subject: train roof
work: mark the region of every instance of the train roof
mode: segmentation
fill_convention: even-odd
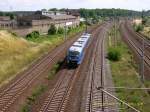
[[[76,51],[81,52],[83,48],[84,47],[75,46],[71,46],[69,50],[70,51]]]
[[[83,35],[75,42],[73,44],[69,49],[69,51],[76,51],[81,52],[83,49],[86,43],[90,36],[91,35],[84,34],[86,35]]]
[[[82,47],[83,45],[83,43],[77,42],[75,42],[72,46]]]
[[[74,42],[72,46],[71,46],[69,50],[72,51],[76,51],[81,52],[84,47],[85,43],[86,42],[81,42],[78,41]]]
[[[83,35],[86,35],[91,36],[91,34],[89,33],[83,33]]]
[[[81,38],[89,38],[91,36],[87,35],[82,35]]]
[[[80,38],[76,41],[79,42],[84,42],[88,39],[84,38]]]

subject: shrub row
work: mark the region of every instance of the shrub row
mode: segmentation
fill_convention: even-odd
[[[138,25],[134,24],[134,28],[136,32],[139,32],[143,30],[144,28],[145,27],[141,24]]]
[[[119,61],[121,58],[121,53],[119,49],[120,48],[115,47],[114,48],[110,48],[108,52],[108,59],[112,61]]]
[[[65,29],[60,27],[58,29],[55,27],[56,26],[52,24],[49,29],[48,31],[48,35],[62,34],[63,34]],[[33,32],[26,35],[26,38],[38,38],[40,35],[38,31],[33,31]],[[70,27],[68,27],[67,31],[68,33],[71,32],[72,28]]]
[[[40,34],[39,33],[38,31],[33,31],[33,32],[26,35],[26,38],[38,38]]]

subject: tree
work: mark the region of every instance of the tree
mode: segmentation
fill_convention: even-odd
[[[137,25],[135,27],[135,31],[138,32],[142,31],[144,28],[142,24]]]
[[[3,16],[4,14],[4,13],[0,11],[0,16]]]
[[[146,24],[148,20],[146,17],[143,17],[142,20],[142,25],[146,25]]]
[[[64,29],[60,27],[59,26],[57,33],[59,34],[63,34],[64,33]]]
[[[67,9],[63,8],[58,11],[65,11]]]
[[[48,31],[49,36],[50,35],[52,35],[56,34],[56,30],[57,32],[55,25],[53,24],[52,23]]]
[[[105,17],[113,17],[114,15],[123,17],[128,16],[136,16],[140,17],[141,16],[141,12],[139,11],[126,10],[122,9],[113,9],[115,8],[111,9],[84,9],[82,8],[79,10],[81,17],[87,18],[86,17],[90,18],[94,18],[94,16]]]
[[[10,14],[10,19],[13,20],[14,19],[14,15],[12,14]]]
[[[114,47],[116,48],[110,48],[108,54],[108,59],[112,61],[119,61],[121,58],[121,53],[118,47]]]
[[[40,35],[38,31],[33,31],[33,32],[26,35],[26,38],[38,38]]]
[[[53,8],[49,9],[49,11],[58,11],[58,9],[56,8]]]
[[[72,27],[68,27],[67,31],[69,34],[72,30]]]
[[[83,26],[84,24],[84,22],[80,22],[80,24],[78,25]]]
[[[48,10],[47,9],[43,9],[40,11],[44,12]]]

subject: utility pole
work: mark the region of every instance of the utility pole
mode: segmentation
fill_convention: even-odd
[[[144,78],[145,80],[144,75],[144,64],[145,52],[144,53],[145,45],[145,41],[143,37],[142,40],[142,54],[141,59],[140,70],[141,80],[144,84]],[[142,20],[143,22],[144,14],[144,10],[142,10],[142,15],[141,13]]]
[[[88,11],[85,10],[85,15],[84,13],[85,18],[85,22],[86,26],[85,33],[87,33],[87,31],[88,27],[87,29],[88,25],[87,27],[88,19]]]
[[[116,25],[117,19],[115,14],[114,18],[115,17],[114,21],[115,19],[114,23],[115,21],[114,25],[115,23],[115,46],[117,46],[117,30]]]
[[[65,21],[64,32],[64,38],[66,42],[67,36],[67,31],[66,33],[67,29],[67,26]]]
[[[114,18],[113,16],[114,29],[114,46],[116,46],[116,26],[115,15],[114,8],[113,10],[113,14]]]
[[[144,39],[143,37],[142,44],[142,50],[141,63],[140,76],[141,74],[141,80],[143,83],[145,79],[144,74],[144,70],[145,72],[144,68],[144,64],[145,52],[144,48],[145,50],[145,44]]]
[[[86,15],[86,29],[85,33],[87,33],[87,12]]]

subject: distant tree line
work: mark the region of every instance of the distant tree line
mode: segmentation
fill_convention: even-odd
[[[43,9],[40,11],[65,11],[69,9],[61,8],[63,9],[52,8],[50,9],[46,10],[48,9]]]
[[[75,11],[80,13],[80,16],[86,18],[86,17],[89,18],[105,17],[112,17],[116,16],[123,17],[135,17],[150,16],[150,10],[146,11],[142,10],[144,11],[135,11],[131,10],[119,9],[113,9],[115,8],[109,9],[83,9],[85,8],[77,9],[66,9],[64,8],[60,9],[54,8],[50,8],[52,9],[43,9],[40,11]],[[0,11],[0,16],[10,16],[11,19],[14,19],[15,15],[15,13],[11,12],[4,12]]]
[[[130,17],[141,16],[141,12],[139,11],[128,10],[120,9],[79,9],[79,10],[81,17],[94,18],[98,16],[103,17],[115,17],[113,16],[125,17],[129,16]]]
[[[142,12],[143,11],[137,11],[122,9],[113,9],[115,8],[109,9],[87,9],[83,8],[79,9],[66,9],[64,8],[60,9],[54,8],[52,8],[47,11],[73,11],[71,10],[79,12],[81,16],[81,17],[94,18],[99,17],[97,16],[104,17],[111,17],[115,16],[124,17],[130,16],[128,17],[138,17],[140,16],[141,18]],[[150,16],[150,11],[144,11],[144,16]],[[48,9],[43,9],[46,10]]]
[[[1,12],[0,10],[0,16],[9,16],[11,18],[9,19],[14,19],[15,15],[14,13],[10,12]]]

